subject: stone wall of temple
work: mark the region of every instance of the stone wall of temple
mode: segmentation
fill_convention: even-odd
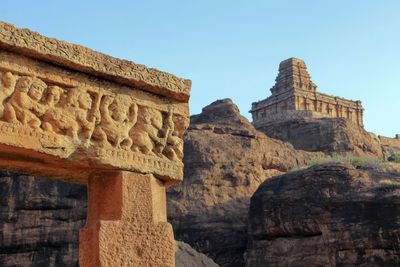
[[[351,120],[358,125],[363,126],[363,109],[360,101],[353,101],[338,97],[316,92],[316,85],[311,81],[304,62],[301,59],[291,58],[280,63],[279,73],[276,79],[276,83],[271,89],[272,95],[266,99],[253,103],[251,111],[253,119],[253,123],[256,127],[268,122],[285,119],[296,117],[321,117],[344,118]]]

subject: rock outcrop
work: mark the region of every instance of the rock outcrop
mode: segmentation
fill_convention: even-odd
[[[278,139],[286,142],[290,142],[296,149],[300,149],[308,151],[321,151],[327,153],[351,153],[359,156],[383,158],[382,148],[377,137],[364,130],[364,128],[344,118],[297,118],[299,119],[277,121],[261,127],[258,129],[270,137]]]
[[[189,244],[198,251],[206,254],[221,266],[244,266],[243,254],[247,243],[247,214],[250,198],[257,188],[265,179],[285,172],[292,167],[303,164],[311,157],[309,153],[295,150],[287,147],[283,142],[269,138],[262,133],[257,131],[245,118],[240,115],[237,107],[230,99],[217,101],[204,108],[201,114],[191,117],[191,123],[184,137],[184,178],[183,182],[168,189],[167,194],[168,217],[173,226],[176,240],[181,240]]]
[[[180,241],[176,241],[175,252],[175,267],[218,267],[218,266],[213,260],[209,258],[205,255],[196,251],[189,245],[185,243]]]
[[[379,141],[380,141],[384,156],[385,159],[391,160],[391,158],[395,155],[400,155],[400,134],[398,134],[394,137],[396,138],[391,138],[383,136],[378,136]]]
[[[261,185],[251,199],[251,203],[249,211],[249,242],[247,252],[247,266],[398,266],[400,262],[400,174],[382,173],[371,170],[359,170],[348,164],[342,163],[320,165],[268,179]]]
[[[79,240],[79,230],[84,226],[86,219],[87,200],[85,186],[70,184],[59,181],[22,175],[1,171],[0,176],[0,266],[78,266]]]

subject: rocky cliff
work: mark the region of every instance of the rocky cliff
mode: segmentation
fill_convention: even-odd
[[[300,118],[293,120],[294,119],[275,121],[258,129],[270,137],[289,142],[297,149],[309,151],[321,151],[327,153],[351,153],[360,156],[368,157],[383,158],[383,153],[379,139],[374,135],[364,130],[364,128],[344,118]]]
[[[78,266],[79,238],[79,230],[85,225],[87,204],[86,187],[43,178],[21,175],[0,171],[0,266]]]
[[[190,244],[195,249],[212,257],[219,266],[244,266],[243,254],[246,248],[247,240],[247,213],[250,197],[261,183],[268,178],[285,172],[290,168],[306,162],[310,157],[310,153],[295,150],[287,147],[283,142],[269,138],[262,133],[257,131],[245,118],[241,116],[237,107],[228,99],[217,101],[204,108],[201,114],[191,117],[191,123],[188,130],[184,136],[184,180],[181,184],[171,187],[167,192],[168,217],[173,226],[176,238]]]
[[[249,242],[247,252],[247,266],[398,266],[400,259],[400,175],[391,173],[383,173],[371,170],[359,170],[348,164],[326,164],[268,179],[261,185],[251,199],[251,203],[249,211]]]

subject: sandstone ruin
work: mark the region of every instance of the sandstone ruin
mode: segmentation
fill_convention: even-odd
[[[272,94],[271,96],[261,101],[252,103],[251,112],[254,126],[258,129],[273,122],[288,119],[295,119],[308,117],[315,118],[322,118],[326,117],[337,118],[345,118],[350,120],[360,126],[363,126],[363,109],[360,101],[354,101],[317,92],[316,90],[317,86],[310,80],[310,76],[307,71],[304,61],[296,58],[290,58],[280,63],[279,69],[279,73],[276,79],[276,84],[270,89]]]
[[[0,169],[57,179],[88,186],[88,210],[86,226],[80,231],[80,266],[174,266],[174,239],[172,229],[166,218],[165,188],[183,180],[183,145],[182,136],[189,123],[188,101],[192,82],[160,71],[102,54],[81,46],[46,37],[26,29],[22,29],[0,21],[0,132]]]

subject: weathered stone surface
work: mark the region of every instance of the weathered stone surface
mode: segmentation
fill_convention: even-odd
[[[279,66],[279,73],[276,79],[276,84],[270,89],[272,95],[264,100],[252,103],[252,108],[250,111],[253,119],[253,123],[257,129],[264,126],[288,116],[295,117],[322,117],[345,118],[352,121],[358,125],[363,126],[363,109],[360,101],[355,101],[320,93],[316,91],[317,86],[312,82],[306,68],[304,61],[296,58],[291,58],[281,62]]]
[[[206,254],[221,266],[244,266],[243,254],[247,243],[247,213],[250,197],[261,183],[269,177],[285,172],[290,168],[304,163],[311,156],[306,152],[297,151],[289,148],[280,141],[269,138],[262,133],[255,130],[253,126],[243,117],[239,113],[239,109],[228,99],[217,101],[204,108],[202,113],[191,117],[191,123],[184,137],[184,180],[181,184],[170,187],[167,191],[167,199],[168,217],[173,226],[176,240],[181,240],[189,244],[198,251]]]
[[[52,38],[48,38],[37,33],[26,29],[21,29],[5,22],[0,22],[0,48],[13,51],[19,54],[23,54],[35,58],[85,73],[106,78],[115,81],[120,84],[124,84],[131,86],[160,95],[175,98],[180,101],[189,101],[191,81],[179,78],[171,74],[154,69],[148,68],[144,65],[136,64],[130,61],[118,59],[92,50],[82,46],[69,43]]]
[[[348,164],[326,164],[268,179],[259,187],[251,199],[251,203],[249,211],[249,239],[246,266],[398,266],[400,262],[400,189],[397,185],[400,181],[400,175],[363,170],[358,170]]]
[[[364,130],[361,126],[356,125],[348,120],[341,118],[299,118],[295,119],[277,121],[266,126],[258,128],[263,132],[270,137],[282,140],[286,142],[290,142],[296,149],[300,149],[308,151],[320,151],[328,153],[350,153],[361,156],[382,158],[383,156],[380,141],[373,135]]]
[[[203,254],[198,252],[185,243],[180,241],[176,241],[175,246],[175,267],[217,267],[220,265],[217,265],[214,261]]]
[[[0,177],[0,266],[78,266],[79,236],[79,230],[85,225],[87,204],[86,186],[74,185],[59,181],[52,181],[48,179],[22,175],[1,171]]]

